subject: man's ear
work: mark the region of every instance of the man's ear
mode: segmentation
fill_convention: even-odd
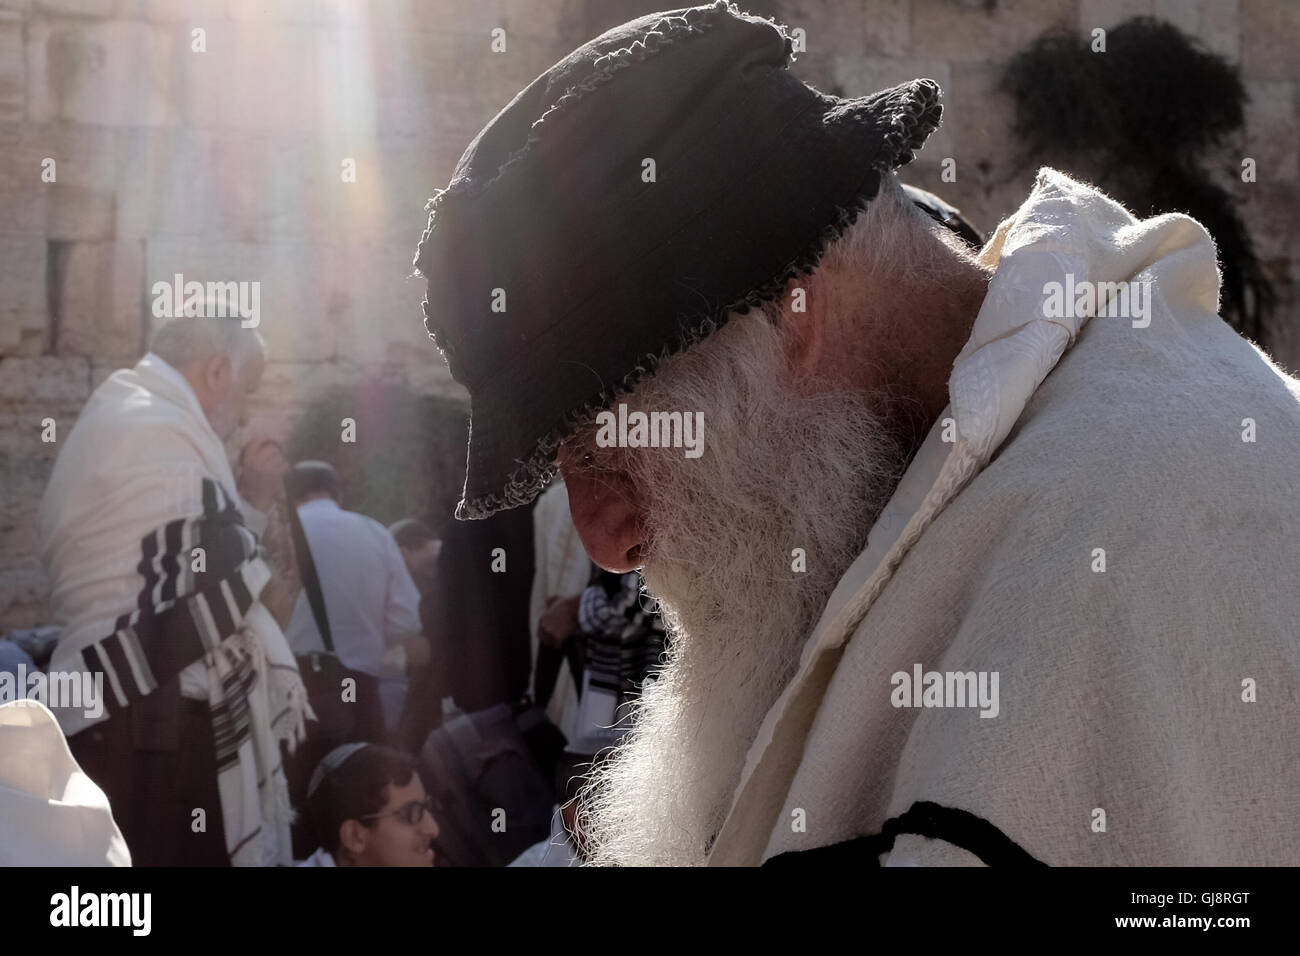
[[[369,831],[358,819],[348,819],[341,824],[339,830],[340,846],[345,849],[355,858],[364,852],[368,841]]]
[[[229,356],[223,354],[210,359],[204,366],[204,380],[210,392],[216,395],[224,395],[227,390],[233,386],[233,367]]]
[[[821,297],[816,291],[810,276],[799,276],[789,282],[781,299],[782,321],[788,324],[783,340],[786,344],[786,357],[792,371],[799,373],[810,373],[820,365],[825,339],[825,317],[823,313]]]

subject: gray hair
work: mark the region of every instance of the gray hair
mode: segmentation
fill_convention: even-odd
[[[839,238],[828,246],[822,260],[822,266],[831,272],[860,272],[864,270],[877,275],[915,277],[939,271],[943,273],[952,271],[955,251],[959,260],[972,261],[974,257],[970,250],[945,227],[935,221],[912,201],[894,173],[882,175],[878,193]]]
[[[937,283],[959,276],[964,268],[977,262],[974,253],[950,230],[937,222],[912,202],[895,173],[881,175],[879,191],[842,233],[827,245],[813,274],[802,278],[799,284],[810,289],[837,289],[853,279],[871,277],[916,279],[922,277]],[[779,324],[790,303],[787,299],[764,302],[758,309],[771,321]]]
[[[256,355],[265,355],[265,342],[255,330],[243,328],[238,317],[175,317],[169,319],[156,329],[151,338],[149,350],[177,369],[183,369],[196,362],[203,362],[224,355],[230,358],[233,372],[237,375],[245,363]]]

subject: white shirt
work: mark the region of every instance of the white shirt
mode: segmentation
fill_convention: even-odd
[[[297,867],[336,867],[337,865],[331,854],[320,847],[310,856],[305,860],[294,865]]]
[[[379,677],[385,650],[420,632],[419,593],[406,567],[397,544],[386,528],[369,517],[342,509],[331,499],[318,499],[299,506],[298,512],[318,574],[336,654],[347,668]],[[304,589],[299,595],[285,636],[296,655],[326,650]]]
[[[549,837],[529,847],[507,866],[511,867],[562,867],[582,865],[565,828],[559,806],[555,806],[552,813],[551,830]]]
[[[529,616],[533,673],[535,681],[539,645],[538,622],[546,608],[546,599],[551,596],[568,597],[581,593],[590,581],[592,565],[570,516],[566,486],[558,479],[538,500],[533,512],[535,569],[530,600]],[[547,710],[548,716],[570,740],[574,739],[578,724],[579,699],[567,665],[559,669]]]

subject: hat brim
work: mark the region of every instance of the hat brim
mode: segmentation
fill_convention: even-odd
[[[620,269],[584,275],[582,293],[509,363],[497,369],[492,384],[471,390],[471,419],[465,483],[456,518],[475,519],[530,502],[555,475],[554,455],[560,444],[604,409],[632,391],[662,359],[705,338],[733,316],[780,297],[792,279],[815,269],[827,247],[849,227],[878,191],[880,176],[909,161],[940,120],[939,86],[930,80],[916,80],[863,97],[846,99],[821,95],[793,105],[787,121],[773,141],[738,143],[737,154],[753,158],[692,212],[688,226],[650,250],[630,244]],[[622,341],[610,328],[611,309],[675,319],[668,331],[656,337],[653,350]],[[822,180],[814,200],[800,194],[793,205],[782,201],[787,184],[807,175],[807,148],[818,147]],[[728,274],[718,283],[701,282],[698,267],[721,247],[734,250],[719,268]],[[639,211],[634,200],[606,209],[611,220],[635,221]],[[781,219],[780,241],[747,242],[747,237],[773,235],[773,218]],[[617,377],[597,370],[619,368]]]

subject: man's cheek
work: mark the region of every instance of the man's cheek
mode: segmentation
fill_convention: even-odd
[[[600,506],[599,501],[600,496],[597,478],[590,472],[575,468],[562,469],[562,474],[567,490],[570,513],[574,521],[580,528],[589,521]]]

